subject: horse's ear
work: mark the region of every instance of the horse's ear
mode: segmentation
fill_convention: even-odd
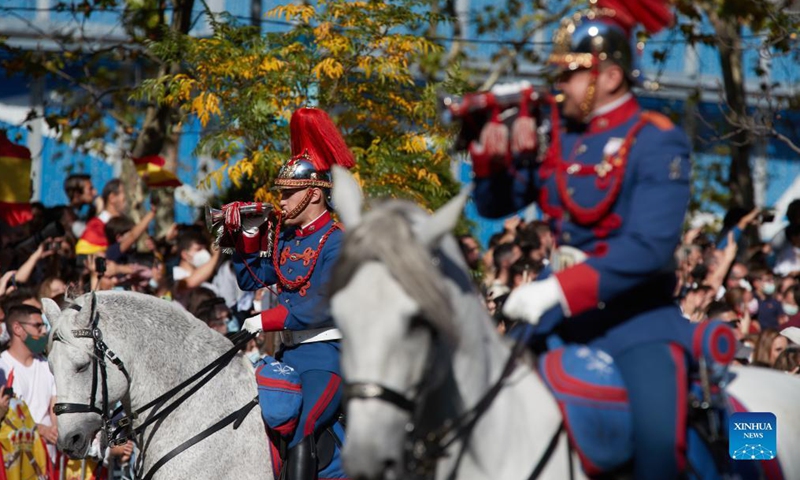
[[[346,169],[334,164],[332,168],[333,186],[332,196],[334,208],[342,222],[346,228],[354,228],[360,223],[363,204],[363,195],[360,187],[354,176]]]
[[[46,315],[47,319],[50,324],[51,330],[54,330],[58,321],[59,321],[61,315],[61,311],[57,303],[49,298],[42,298],[42,303],[44,314]]]
[[[422,244],[429,248],[437,246],[443,237],[454,229],[463,210],[467,200],[473,189],[472,184],[464,187],[458,195],[449,201],[439,209],[420,226],[418,238]]]

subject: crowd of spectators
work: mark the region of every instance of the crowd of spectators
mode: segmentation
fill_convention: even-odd
[[[244,292],[238,289],[230,259],[213,247],[205,224],[172,225],[161,235],[153,235],[159,204],[151,203],[137,221],[127,215],[129,199],[122,182],[116,179],[103,185],[100,196],[88,175],[71,175],[63,185],[70,204],[49,208],[34,204],[32,221],[17,227],[0,226],[0,383],[4,383],[13,369],[15,381],[14,394],[27,403],[42,438],[53,448],[57,435],[57,422],[51,411],[56,389],[45,359],[47,321],[42,314],[41,298],[51,298],[63,306],[72,298],[90,291],[116,289],[136,291],[176,302],[213,329],[227,336],[239,330],[244,319],[275,304],[270,291]],[[731,323],[740,342],[736,362],[783,370],[794,375],[800,371],[800,205],[800,200],[793,202],[786,213],[788,224],[770,243],[756,242],[748,233],[767,220],[762,210],[728,212],[719,231],[712,231],[708,226],[687,230],[675,252],[676,270],[675,302],[689,321],[700,322],[716,319]],[[548,223],[511,217],[504,222],[504,230],[493,235],[484,251],[472,235],[459,236],[459,244],[499,331],[505,332],[513,323],[502,315],[502,306],[512,289],[534,280],[550,262],[557,245]],[[275,338],[264,333],[246,347],[246,354],[254,361],[275,349]],[[129,443],[97,454],[127,464],[134,448]],[[7,390],[0,397],[0,416],[5,416],[10,402]]]
[[[703,322],[714,319],[729,322],[739,342],[735,362],[777,369],[795,374],[800,371],[800,200],[794,200],[785,212],[788,225],[769,242],[755,241],[760,225],[774,220],[768,211],[760,209],[751,211],[731,210],[725,216],[720,227],[715,229],[710,225],[687,229],[675,252],[676,278],[675,301],[686,318],[693,322]],[[503,230],[491,236],[483,253],[478,243],[470,234],[459,237],[461,249],[479,285],[487,307],[502,333],[510,328],[512,321],[502,315],[502,305],[512,290],[522,284],[535,280],[551,260],[556,245],[553,233],[545,221],[524,222],[517,216],[504,221]]]
[[[114,179],[102,186],[99,197],[90,175],[70,175],[63,185],[69,205],[46,208],[39,204],[33,204],[33,220],[16,228],[0,224],[0,385],[4,385],[13,370],[13,395],[26,403],[54,460],[57,422],[52,410],[56,392],[54,381],[46,362],[47,320],[42,313],[41,298],[52,298],[63,307],[73,298],[93,290],[125,290],[145,293],[176,302],[222,335],[231,335],[239,330],[243,319],[271,306],[274,297],[267,291],[244,292],[238,289],[230,260],[212,247],[207,228],[202,222],[169,226],[162,235],[155,235],[155,220],[159,205],[153,201],[137,221],[126,215],[125,211],[138,211],[142,208],[129,208],[130,198],[120,180]],[[246,347],[246,353],[253,361],[274,350],[275,338],[263,333]],[[133,451],[132,444],[96,452],[97,457],[120,464],[127,464]],[[0,397],[0,417],[6,417],[9,403],[8,391],[2,389]]]

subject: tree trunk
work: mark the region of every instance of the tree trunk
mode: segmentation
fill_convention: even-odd
[[[714,27],[718,38],[717,45],[719,51],[724,85],[725,100],[734,124],[733,128],[739,129],[729,140],[731,160],[729,172],[730,207],[739,207],[749,210],[755,207],[752,173],[750,162],[750,155],[752,148],[750,132],[737,126],[742,124],[747,115],[746,107],[745,76],[743,64],[741,42],[741,28],[734,18],[721,19],[714,11],[709,11],[709,19]]]
[[[165,159],[165,169],[175,172],[177,168],[177,155],[179,136],[177,128],[179,121],[176,109],[161,105],[152,105],[147,108],[141,129],[131,149],[131,158],[138,158],[150,155],[162,155]],[[170,30],[187,35],[191,27],[191,14],[195,0],[173,0],[173,9]],[[142,183],[136,174],[132,161],[125,160],[123,166],[123,177],[126,189],[130,197],[129,205],[134,207],[142,205],[144,199]],[[160,201],[159,213],[156,222],[156,235],[164,234],[174,221],[174,195],[163,191],[158,193]],[[178,61],[161,65],[156,76],[173,75],[179,73],[181,68]],[[132,210],[131,215],[136,221],[141,215],[141,211]]]

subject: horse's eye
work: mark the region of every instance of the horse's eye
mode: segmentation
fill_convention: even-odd
[[[412,317],[409,326],[409,331],[419,330],[420,329],[429,327],[429,324],[423,315],[417,314]]]
[[[85,364],[81,365],[75,369],[77,373],[82,373],[88,370],[90,364],[88,363]]]

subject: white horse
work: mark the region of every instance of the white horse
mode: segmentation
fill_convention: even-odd
[[[497,335],[467,273],[467,268],[451,232],[467,198],[465,191],[430,217],[414,204],[395,200],[382,203],[363,215],[360,188],[349,174],[337,168],[334,172],[334,203],[347,230],[340,261],[333,273],[332,311],[338,326],[343,332],[341,365],[350,398],[347,405],[348,441],[343,454],[345,468],[353,478],[409,478],[419,472],[408,471],[424,442],[410,442],[453,421],[476,406],[496,384],[512,351],[508,344]],[[436,478],[526,480],[538,467],[541,479],[585,478],[576,455],[569,449],[567,437],[560,429],[562,418],[556,403],[538,375],[526,364],[516,368],[471,429],[456,437],[434,464]],[[774,412],[778,419],[778,447],[785,478],[800,478],[800,457],[795,453],[800,444],[800,412],[796,402],[800,395],[800,380],[767,369],[735,369],[736,380],[728,388],[749,410]]]
[[[97,433],[102,429],[103,382],[107,388],[107,403],[112,406],[120,400],[128,413],[135,411],[189,378],[232,348],[230,341],[172,303],[142,294],[110,291],[96,293],[96,306],[90,293],[78,298],[75,304],[62,312],[51,299],[43,299],[44,310],[51,325],[49,363],[55,377],[57,392],[58,448],[73,457],[85,457]],[[256,407],[248,410],[258,393],[252,365],[238,352],[208,382],[186,398],[176,409],[143,429],[138,439],[141,459],[139,478],[163,479],[214,479],[229,478],[252,480],[274,479],[265,427]],[[185,449],[155,470],[153,466],[172,451],[231,414],[240,422],[232,422]],[[133,423],[134,428],[141,425],[155,411],[167,409],[180,394],[138,416]],[[98,338],[113,354],[106,356],[106,379],[95,354]],[[93,325],[92,311],[96,312],[97,323]],[[111,360],[116,355],[122,367]],[[91,334],[94,327],[101,336]],[[97,386],[93,394],[93,375]]]

